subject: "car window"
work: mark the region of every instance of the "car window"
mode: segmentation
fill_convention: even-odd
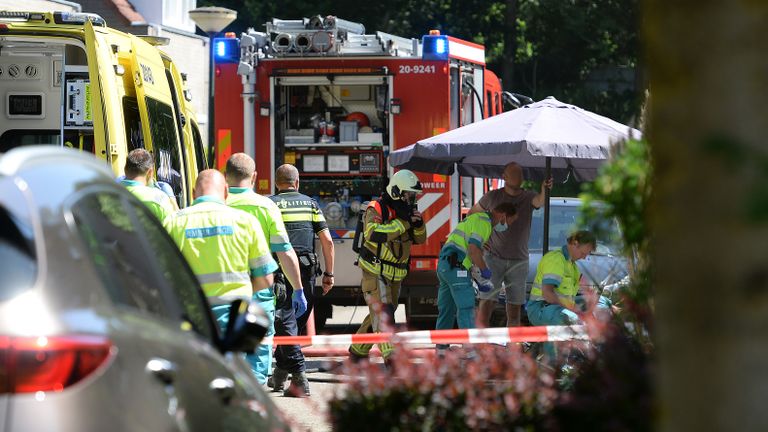
[[[120,196],[116,194],[103,192],[86,195],[72,207],[72,214],[78,231],[82,237],[100,277],[111,298],[119,305],[131,307],[162,317],[168,317],[170,312],[166,306],[156,279],[152,274],[151,256],[142,247],[137,238],[138,233]]]
[[[6,209],[0,206],[0,276],[0,302],[10,299],[29,288],[34,284],[37,273],[37,263],[31,231],[23,228],[22,224]]]
[[[598,244],[595,253],[600,254],[616,254],[620,252],[620,235],[618,225],[613,219],[599,217],[595,220],[588,221],[588,226],[582,226],[581,209],[580,205],[558,205],[552,204],[550,208],[549,241],[549,250],[556,249],[565,244],[568,236],[578,229],[587,229],[597,234]],[[529,250],[541,252],[543,240],[543,209],[538,209],[533,212],[532,225],[529,240]]]
[[[213,331],[207,304],[204,300],[203,292],[193,274],[186,264],[183,257],[173,242],[149,212],[146,207],[139,203],[130,203],[136,213],[138,222],[144,230],[155,262],[158,266],[162,276],[168,283],[178,298],[185,319],[193,326],[196,331],[209,339],[213,337]]]

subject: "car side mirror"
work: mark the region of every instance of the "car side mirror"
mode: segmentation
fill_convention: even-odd
[[[224,352],[239,352],[250,353],[254,352],[267,333],[270,324],[270,320],[265,311],[255,302],[250,302],[238,299],[230,303],[229,318],[225,332],[220,341],[220,349]]]

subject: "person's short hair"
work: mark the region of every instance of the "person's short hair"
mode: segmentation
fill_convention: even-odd
[[[255,171],[255,162],[251,157],[244,153],[236,153],[229,157],[226,163],[225,174],[227,180],[232,180],[238,182],[248,179],[250,179]]]
[[[137,148],[129,152],[126,158],[124,169],[125,176],[130,179],[140,176],[146,175],[154,166],[153,156],[150,152],[142,148]]]
[[[298,169],[294,166],[290,164],[286,164],[279,166],[276,172],[275,181],[276,184],[292,184],[299,180],[299,174]]]
[[[514,216],[517,212],[515,204],[510,202],[506,202],[498,204],[491,210],[497,213],[502,213],[508,216]]]
[[[590,244],[593,249],[596,248],[596,244],[597,240],[595,235],[591,232],[586,230],[580,230],[582,231],[577,231],[573,233],[567,238],[567,242],[572,243],[575,241],[581,244]]]

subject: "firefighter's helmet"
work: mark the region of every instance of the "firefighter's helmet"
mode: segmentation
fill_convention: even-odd
[[[422,193],[422,187],[416,175],[410,170],[405,169],[397,172],[391,177],[387,186],[386,189],[389,195],[394,199],[400,199],[402,192],[407,191],[417,193]]]

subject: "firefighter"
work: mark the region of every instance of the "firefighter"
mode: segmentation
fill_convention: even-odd
[[[222,334],[226,329],[231,301],[237,299],[251,300],[254,293],[269,289],[273,281],[272,274],[278,267],[269,251],[269,247],[257,219],[246,212],[228,207],[225,203],[227,195],[227,186],[224,176],[216,170],[208,169],[199,173],[193,192],[193,204],[166,219],[165,226],[186,259],[201,285],[206,296],[211,299],[212,309]]]
[[[365,211],[363,225],[364,242],[360,250],[358,264],[362,271],[362,290],[369,312],[357,332],[359,334],[382,331],[382,325],[394,325],[394,314],[397,307],[401,283],[408,273],[411,244],[423,244],[426,240],[426,229],[421,215],[416,206],[416,198],[422,191],[421,185],[414,173],[408,170],[401,170],[393,175],[380,199],[370,203]],[[354,344],[349,347],[350,358],[355,362],[368,357],[372,344]],[[383,343],[378,345],[386,364],[393,351],[392,344]]]
[[[515,205],[508,202],[496,205],[492,211],[469,214],[465,220],[459,223],[449,236],[439,255],[437,273],[439,281],[438,298],[438,316],[435,329],[452,329],[456,320],[459,329],[475,328],[475,291],[471,280],[476,279],[479,292],[489,292],[493,287],[491,280],[492,273],[484,261],[483,248],[493,231],[502,232],[517,218]],[[438,350],[448,348],[444,345],[438,345]]]
[[[322,274],[322,295],[326,295],[334,285],[334,244],[324,216],[316,201],[306,195],[299,193],[299,173],[295,166],[287,163],[277,168],[275,175],[275,182],[279,193],[270,197],[277,205],[281,212],[290,240],[299,259],[302,285],[307,299],[307,313],[297,319],[299,334],[306,334],[306,325],[315,301],[313,290],[315,283],[315,278],[319,273],[318,259],[315,250],[315,234],[319,239],[323,256],[325,270]]]
[[[275,274],[273,287],[277,293],[277,286],[286,286],[279,281],[284,277],[291,281],[291,286],[301,286],[298,260],[288,236],[279,210],[272,200],[253,191],[257,176],[254,159],[244,153],[236,153],[226,161],[225,176],[229,189],[227,204],[231,207],[245,211],[257,218],[270,247],[270,251],[277,256],[281,268]],[[279,296],[276,302],[275,294],[270,290],[263,290],[254,294],[254,299],[265,309],[272,322],[266,336],[296,336],[296,317],[306,312],[306,301],[303,290],[294,291],[289,299]],[[277,364],[272,380],[277,382],[276,390],[280,390],[289,372],[294,374],[294,381],[302,392],[286,392],[286,396],[309,394],[308,381],[305,374],[304,358],[299,345],[282,345],[277,347],[275,355]],[[247,357],[250,364],[260,381],[268,376],[272,361],[272,344],[261,343],[255,354]]]
[[[146,149],[138,148],[131,151],[127,156],[124,168],[125,177],[119,182],[124,186],[149,208],[152,213],[162,222],[170,215],[176,211],[173,201],[164,192],[157,188],[148,186],[152,178],[154,163],[152,156]]]

